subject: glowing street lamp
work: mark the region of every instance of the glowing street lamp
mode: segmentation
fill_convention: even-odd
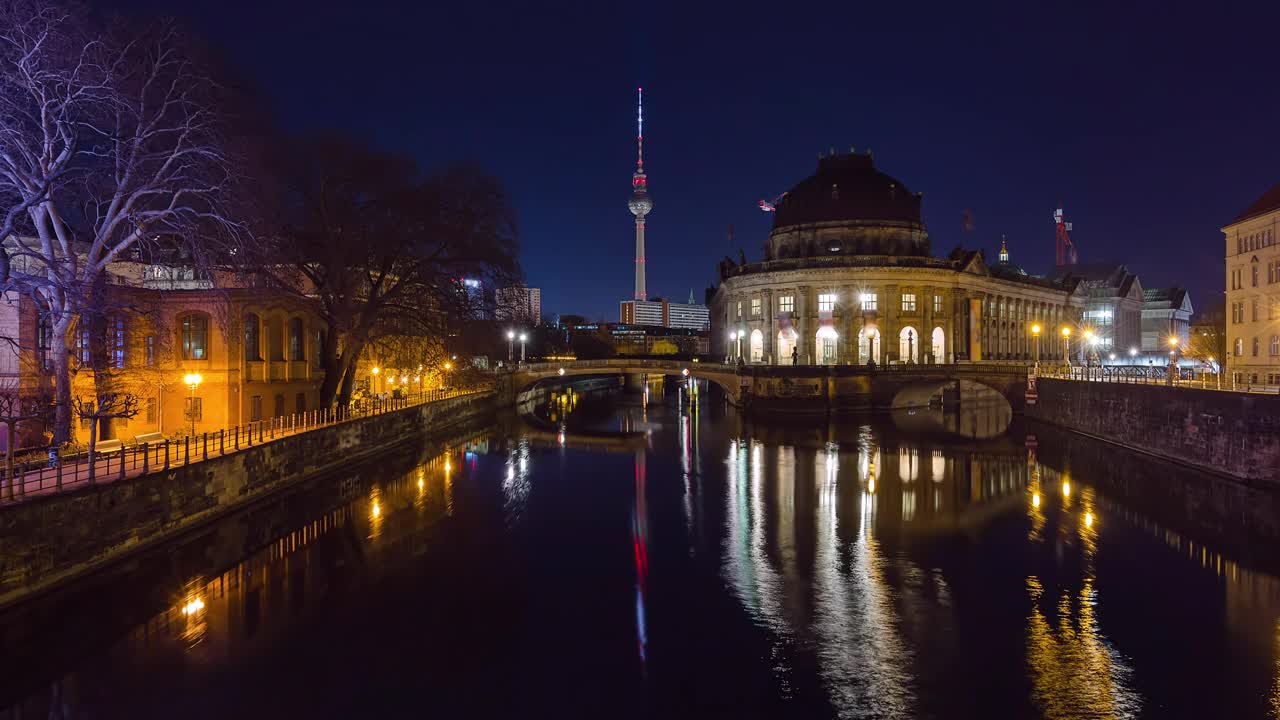
[[[507,335],[508,343],[509,347],[508,358],[508,363],[511,363],[513,360],[513,343],[516,335],[514,330],[508,330]]]
[[[1035,366],[1038,370],[1038,366],[1040,357],[1040,336],[1043,328],[1038,323],[1031,326],[1031,332],[1035,340]]]
[[[195,433],[196,413],[196,391],[203,379],[201,373],[195,372],[184,375],[184,382],[190,389],[190,396],[188,408],[188,413],[191,424],[191,434],[193,437]]]
[[[526,333],[520,332],[519,338],[521,345],[521,363],[524,363],[526,360],[526,342],[528,337]]]
[[[731,351],[729,354],[729,358],[732,362],[736,358],[738,347],[737,342],[738,336],[736,331],[729,333],[729,338],[732,345]]]
[[[1070,366],[1070,339],[1071,331],[1070,327],[1064,326],[1061,329],[1061,333],[1064,345],[1064,361],[1067,366]]]

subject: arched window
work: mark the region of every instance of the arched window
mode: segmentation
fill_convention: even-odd
[[[858,364],[865,364],[873,362],[878,364],[880,361],[880,334],[876,328],[865,328],[859,335],[859,349]]]
[[[288,326],[288,335],[289,359],[295,361],[305,361],[305,348],[303,323],[302,318],[295,318],[290,319]]]
[[[261,324],[258,315],[250,313],[244,316],[244,360],[249,361],[258,361],[262,360],[261,351]]]
[[[181,344],[183,360],[208,360],[209,324],[209,317],[204,314],[191,314],[181,317]]]
[[[918,333],[913,327],[907,326],[900,331],[900,342],[899,355],[900,361],[908,363],[918,363],[919,343],[920,339]]]
[[[784,365],[789,365],[798,364],[798,354],[796,351],[796,334],[793,329],[788,328],[779,331],[777,339],[777,350],[776,363]]]
[[[751,362],[756,363],[763,362],[764,351],[763,344],[763,334],[761,330],[755,328],[750,335],[750,354]]]
[[[940,327],[935,327],[931,334],[931,352],[934,363],[946,363],[945,348],[945,331]]]
[[[837,346],[838,334],[834,328],[830,326],[823,326],[816,332],[816,342],[815,346],[817,353],[817,363],[824,365],[834,365],[837,361]]]

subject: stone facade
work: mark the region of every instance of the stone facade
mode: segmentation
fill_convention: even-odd
[[[1223,227],[1226,263],[1227,347],[1226,373],[1236,386],[1280,385],[1280,241],[1280,185],[1276,185],[1230,223]]]
[[[798,364],[939,363],[997,360],[1034,361],[1038,342],[1040,360],[1062,362],[1064,347],[1058,328],[1078,326],[1083,305],[1082,296],[1062,286],[1031,278],[1011,279],[992,275],[978,253],[957,259],[912,258],[906,263],[890,257],[853,258],[836,257],[759,263],[736,267],[723,281],[713,302],[712,352],[753,364],[791,365],[794,357]],[[1032,329],[1037,323],[1042,328],[1038,341]]]

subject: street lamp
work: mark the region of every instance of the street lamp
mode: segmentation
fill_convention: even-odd
[[[188,412],[191,424],[191,434],[193,437],[195,433],[196,413],[196,391],[203,378],[200,373],[189,373],[184,376],[184,382],[190,389],[191,394],[189,399]]]
[[[736,359],[737,345],[737,335],[736,331],[729,333],[729,338],[732,345],[729,355],[729,360],[732,361]]]
[[[521,363],[524,363],[526,359],[526,348],[527,334],[521,331],[519,338],[521,345]]]
[[[1031,331],[1035,341],[1035,368],[1038,369],[1038,367],[1040,356],[1040,336],[1043,328],[1038,323],[1031,326]]]
[[[507,337],[509,346],[508,363],[511,363],[513,360],[513,344],[515,336],[514,330],[509,330],[507,333]]]
[[[1063,350],[1065,364],[1069,367],[1070,365],[1070,339],[1071,331],[1070,327],[1064,326],[1061,329],[1061,334],[1063,338],[1064,346],[1064,352]]]

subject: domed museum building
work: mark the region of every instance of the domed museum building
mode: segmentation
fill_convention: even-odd
[[[958,248],[945,257],[935,257],[921,213],[922,195],[876,168],[870,153],[822,156],[815,173],[796,185],[778,201],[762,262],[736,264],[726,258],[720,265],[720,284],[713,296],[711,311],[713,351],[750,364],[791,364],[944,363],[986,361],[1032,361],[1036,354],[1032,325],[1040,325],[1040,360],[1061,359],[1065,348],[1059,328],[1078,326],[1086,297],[1085,288],[1030,276],[1011,262],[1003,246],[997,263],[987,264],[982,253]]]

